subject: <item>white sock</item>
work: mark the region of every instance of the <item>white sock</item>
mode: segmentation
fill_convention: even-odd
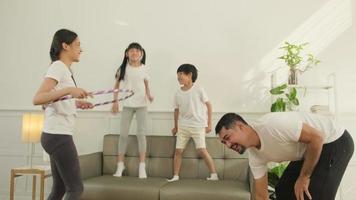
[[[123,162],[118,162],[117,165],[117,169],[114,175],[113,176],[117,177],[121,177],[122,175],[123,170],[124,172],[125,167]]]
[[[178,175],[174,175],[172,179],[167,179],[168,182],[172,182],[177,181],[179,180],[179,176]]]
[[[217,173],[211,173],[210,177],[207,178],[207,180],[215,181],[219,180]]]
[[[139,178],[147,178],[147,176],[145,166],[145,162],[140,162],[139,167]]]

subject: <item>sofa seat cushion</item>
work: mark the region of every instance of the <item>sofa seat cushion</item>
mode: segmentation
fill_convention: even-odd
[[[248,184],[245,182],[227,180],[213,181],[208,181],[200,179],[179,179],[181,180],[166,184],[161,188],[160,193],[160,200],[218,200],[250,200],[250,190]]]
[[[96,177],[84,180],[84,191],[82,195],[81,199],[86,200],[95,200],[99,199],[106,200],[143,200],[141,199],[150,200],[159,200],[159,193],[161,186],[167,183],[166,179],[162,178],[154,178],[140,179],[137,177],[125,177],[125,176],[118,178],[111,175],[103,175],[105,176]]]

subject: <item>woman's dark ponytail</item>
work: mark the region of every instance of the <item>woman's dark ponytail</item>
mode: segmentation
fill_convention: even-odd
[[[55,47],[51,47],[50,52],[50,57],[52,61],[53,62],[57,60],[59,60],[59,53],[60,53],[59,49]]]

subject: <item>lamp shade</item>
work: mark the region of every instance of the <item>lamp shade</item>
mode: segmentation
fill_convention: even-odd
[[[29,143],[36,143],[40,141],[40,138],[43,126],[44,119],[44,115],[43,114],[31,113],[25,113],[23,114],[22,125],[22,142]]]

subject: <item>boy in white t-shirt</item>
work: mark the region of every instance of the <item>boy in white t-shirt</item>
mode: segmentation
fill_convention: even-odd
[[[276,187],[276,191],[277,199],[286,199],[291,200],[296,199],[331,200],[335,199],[338,187],[348,164],[352,156],[354,149],[353,139],[346,130],[329,117],[309,113],[293,112],[280,112],[276,113],[269,113],[260,118],[257,122],[249,124],[240,116],[234,113],[227,113],[218,122],[215,129],[222,143],[234,150],[242,154],[248,148],[249,156],[249,164],[255,180],[255,191],[256,199],[268,199],[268,193],[267,188],[268,184],[267,162],[274,162],[291,161],[279,181]]]
[[[177,136],[176,145],[176,149],[174,157],[174,174],[173,178],[168,180],[170,182],[179,180],[179,173],[182,161],[182,154],[190,138],[193,138],[197,151],[204,159],[210,171],[211,175],[207,180],[218,180],[218,178],[214,164],[214,163],[206,148],[205,139],[205,134],[211,132],[211,116],[212,108],[204,89],[193,84],[197,78],[197,70],[192,64],[182,64],[177,70],[178,83],[183,86],[177,90],[174,99],[174,104],[175,108],[174,113],[174,127],[172,130],[172,134]],[[179,119],[179,126],[178,123],[178,117]]]

